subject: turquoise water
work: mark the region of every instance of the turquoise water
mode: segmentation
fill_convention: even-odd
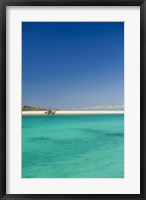
[[[124,114],[103,114],[89,115],[65,115],[43,116],[23,116],[22,119],[22,177],[25,178],[124,178]]]

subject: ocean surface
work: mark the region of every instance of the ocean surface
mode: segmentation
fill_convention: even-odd
[[[83,115],[68,115],[36,116],[23,116],[22,119],[22,178],[124,178],[124,114],[87,114]]]

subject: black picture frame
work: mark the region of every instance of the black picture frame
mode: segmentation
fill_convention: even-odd
[[[146,200],[146,0],[41,0],[29,0],[31,1],[25,0],[0,0],[0,53],[1,57],[0,62],[0,198],[4,200],[13,199],[66,199],[64,198],[71,199],[90,199],[92,198],[105,200],[108,199],[112,199],[123,200],[121,199],[130,200],[134,199],[137,200]],[[140,194],[20,194],[6,194],[6,183],[7,185],[6,176],[6,159],[6,99],[6,7],[9,6],[140,6]]]

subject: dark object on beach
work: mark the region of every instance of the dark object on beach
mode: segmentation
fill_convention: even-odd
[[[48,109],[45,113],[45,114],[50,115],[51,115],[55,114],[56,110],[55,109],[51,110],[53,109]]]

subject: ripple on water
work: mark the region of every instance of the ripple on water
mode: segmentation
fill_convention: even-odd
[[[32,142],[45,141],[49,141],[51,139],[48,137],[33,137],[28,140]]]
[[[107,133],[106,136],[114,138],[118,137],[116,138],[120,137],[123,137],[125,135],[122,133]]]

